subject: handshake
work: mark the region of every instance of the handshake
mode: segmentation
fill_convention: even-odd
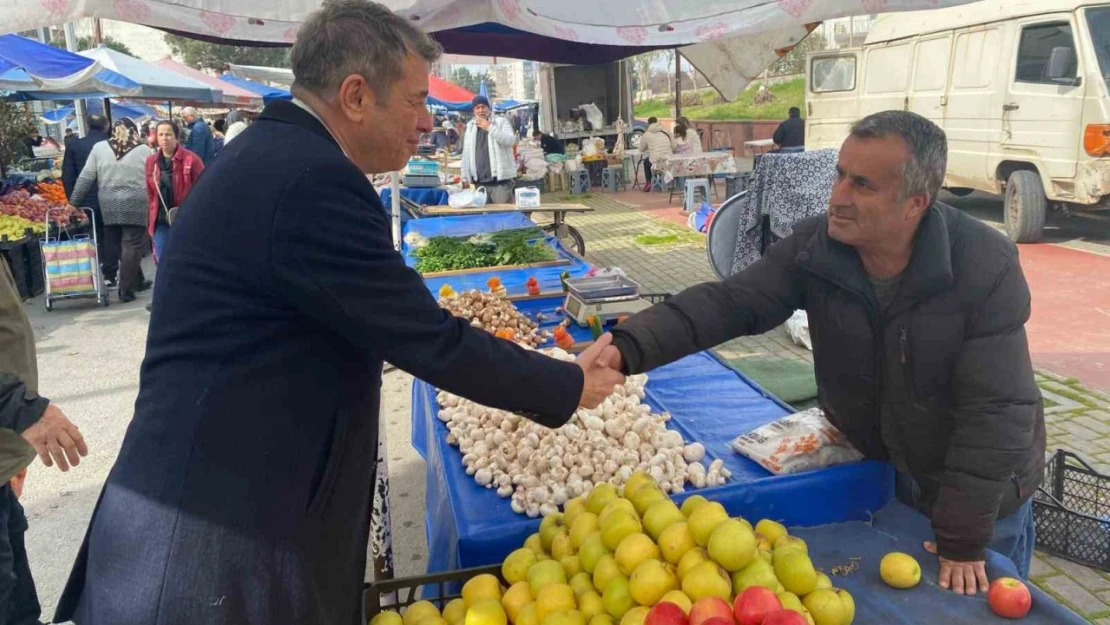
[[[618,349],[612,345],[612,335],[606,332],[576,358],[575,362],[583,371],[584,380],[579,406],[588,409],[596,408],[611,394],[616,386],[624,383],[625,377],[621,372],[621,355]]]

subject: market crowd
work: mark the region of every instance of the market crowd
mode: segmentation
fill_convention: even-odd
[[[935,201],[946,169],[947,145],[943,130],[911,112],[882,112],[856,122],[841,149],[828,214],[800,223],[759,262],[726,280],[694,287],[625,321],[571,362],[561,362],[499,339],[444,311],[394,249],[386,213],[366,176],[400,169],[434,124],[425,104],[429,66],[442,51],[426,34],[382,5],[360,0],[328,0],[304,22],[292,51],[294,100],[270,103],[248,129],[231,120],[220,132],[187,108],[178,122],[160,120],[143,133],[129,120],[90,119],[90,135],[70,140],[65,169],[70,203],[94,207],[104,227],[105,279],[118,280],[121,301],[148,287],[138,263],[152,243],[160,271],[134,415],[53,620],[117,625],[219,623],[354,623],[359,617],[377,446],[381,372],[385,360],[443,390],[556,427],[566,423],[579,407],[597,407],[628,374],[641,373],[738,336],[768,332],[800,308],[809,312],[821,406],[830,419],[866,457],[890,461],[898,472],[898,497],[931,518],[942,587],[969,594],[986,588],[985,551],[1007,554],[1027,575],[1034,537],[1029,498],[1044,473],[1043,405],[1033,377],[1025,331],[1031,301],[1014,246],[992,229]],[[33,334],[7,274],[0,283],[0,478],[15,478],[35,455],[65,470],[88,452],[78,428],[37,392]],[[485,185],[496,202],[509,190],[509,151],[519,132],[480,96],[462,137],[464,180]],[[0,614],[39,616],[18,522],[0,532]],[[653,118],[645,135],[649,181],[652,162],[701,143],[685,119],[667,134]],[[0,488],[0,516],[19,517],[18,480]],[[319,223],[345,224],[342,237]]]

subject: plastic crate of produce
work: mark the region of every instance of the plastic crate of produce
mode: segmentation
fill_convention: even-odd
[[[497,577],[505,588],[509,586],[501,575],[501,566],[497,564],[488,566],[472,568],[427,575],[371,582],[364,587],[363,600],[363,621],[367,622],[382,611],[393,610],[399,612],[415,602],[423,600],[431,601],[441,612],[450,600],[461,597],[461,587],[468,579],[483,574],[491,574]]]
[[[1034,495],[1032,507],[1036,528],[1036,546],[1041,550],[1078,563],[1110,571],[1110,476],[1100,473],[1074,453],[1058,449],[1046,462],[1044,483]]]

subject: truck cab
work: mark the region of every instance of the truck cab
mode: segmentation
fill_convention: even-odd
[[[863,48],[814,53],[807,60],[807,148],[840,147],[854,121],[874,112],[893,109],[913,111],[932,120],[946,131],[949,147],[945,187],[959,195],[975,190],[1004,195],[1006,232],[1016,242],[1040,241],[1048,210],[1110,210],[1110,37],[1110,2],[1089,0],[983,0],[977,3],[930,11],[880,15]]]

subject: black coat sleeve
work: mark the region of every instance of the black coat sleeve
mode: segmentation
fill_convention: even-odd
[[[667,300],[631,317],[613,329],[613,343],[621,353],[623,370],[630,374],[636,374],[656,368],[696,352],[710,348],[737,337],[763,333],[783,324],[802,304],[802,292],[795,261],[800,240],[796,234],[774,244],[764,257],[746,269],[721,282],[704,283],[687,289]]]
[[[274,218],[272,260],[277,281],[295,307],[371,353],[440,388],[495,408],[524,412],[542,424],[554,428],[568,421],[577,408],[583,386],[583,372],[573,363],[561,362],[471,327],[468,321],[453,316],[440,307],[417,272],[406,265],[391,243],[390,224],[379,204],[372,201],[370,184],[351,175],[350,171],[334,172],[310,168],[290,184]]]
[[[983,306],[975,312],[953,374],[955,384],[953,424],[941,487],[932,511],[932,523],[941,556],[958,561],[983,560],[1006,488],[1017,488],[1012,478],[1035,444],[1036,419],[1043,419],[1042,399],[1034,377],[1024,325],[1030,314],[1030,294],[1015,251],[991,290]]]
[[[40,419],[45,411],[49,400],[38,396],[28,397],[25,384],[13,375],[7,374],[0,374],[0,428],[12,430],[21,433]]]
[[[773,139],[774,144],[782,146],[785,140],[786,136],[786,122],[782,122],[776,129],[773,134]]]

